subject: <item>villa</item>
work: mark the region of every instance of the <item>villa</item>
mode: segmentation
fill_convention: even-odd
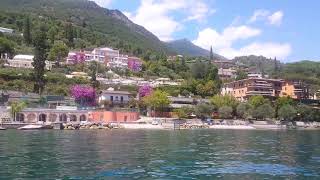
[[[32,64],[33,62],[34,56],[32,55],[17,55],[12,59],[7,59],[7,64],[4,64],[9,67],[19,68],[23,68],[32,69],[34,68]],[[52,64],[51,62],[46,60],[45,62],[46,66],[45,67],[47,70],[51,70],[52,68]]]

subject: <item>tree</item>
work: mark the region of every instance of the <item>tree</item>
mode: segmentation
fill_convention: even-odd
[[[244,119],[248,117],[249,116],[250,106],[249,104],[245,103],[241,103],[237,106],[236,110],[237,116]]]
[[[213,112],[214,108],[212,105],[204,103],[200,103],[202,104],[198,104],[195,108],[195,114],[202,119],[204,119],[208,117],[212,117],[211,116]]]
[[[189,114],[194,111],[193,110],[191,107],[181,107],[183,108],[175,109],[174,112],[178,117],[179,119],[183,119],[188,118]]]
[[[65,44],[60,42],[61,43],[55,43],[51,49],[49,53],[48,58],[51,61],[55,61],[57,65],[58,64],[67,56],[69,51],[68,48]]]
[[[213,54],[213,50],[211,45],[210,50],[210,61],[212,61],[214,57]]]
[[[28,16],[26,16],[24,21],[24,25],[23,36],[26,44],[28,44],[28,45],[32,43],[31,30],[31,26],[30,17]]]
[[[99,87],[99,81],[97,81],[96,77],[98,70],[99,66],[98,62],[94,61],[92,61],[91,63],[90,61],[89,70],[89,74],[91,78],[91,86],[95,89]]]
[[[234,109],[237,107],[238,103],[237,98],[236,100],[233,96],[227,95],[216,95],[212,98],[211,99],[211,103],[217,107],[218,108],[220,108],[226,106],[232,107]]]
[[[287,104],[283,106],[279,109],[278,114],[279,117],[285,120],[293,120],[297,114],[297,110],[292,106],[288,104]]]
[[[32,64],[34,68],[34,77],[35,81],[34,88],[34,92],[41,94],[42,94],[45,86],[45,80],[44,76],[46,63],[45,63],[47,56],[47,50],[48,46],[47,41],[46,30],[44,26],[41,26],[39,31],[36,34],[34,38],[34,48],[35,46],[34,53],[35,55]]]
[[[270,102],[269,100],[264,98],[265,97],[258,95],[260,96],[251,96],[248,101],[248,102],[252,107],[252,108],[256,109],[257,107],[262,105],[265,104],[270,103]]]
[[[0,59],[2,58],[5,53],[9,55],[10,56],[12,56],[14,52],[14,43],[7,39],[8,38],[0,37]]]
[[[222,106],[224,107],[220,107],[218,111],[219,113],[219,117],[224,118],[222,119],[227,119],[232,118],[232,114],[233,110],[232,107],[226,106]]]
[[[73,47],[74,45],[74,32],[73,27],[71,23],[67,23],[65,27],[65,39],[66,37],[68,47]]]
[[[264,103],[266,104],[263,104],[259,106],[255,109],[252,112],[252,117],[259,119],[262,119],[263,120],[267,118],[273,118],[274,116],[274,112],[275,114],[273,107],[268,103]]]
[[[247,73],[242,70],[237,70],[236,75],[236,80],[238,80],[247,79],[248,77]]]
[[[294,103],[293,99],[288,96],[289,97],[279,97],[276,101],[275,103],[276,117],[278,117],[278,112],[280,108],[286,105],[294,105]]]
[[[13,118],[13,121],[16,121],[17,115],[17,114],[23,110],[26,106],[26,103],[24,102],[18,102],[14,101],[16,102],[12,102],[10,106],[11,106],[11,114]]]
[[[155,90],[157,91],[153,91],[150,95],[144,97],[143,100],[146,105],[150,107],[155,109],[159,109],[162,113],[164,109],[164,108],[168,106],[169,106],[170,102],[169,97],[168,99],[168,94],[166,92],[159,90]]]
[[[54,44],[55,42],[56,36],[58,32],[58,30],[56,26],[53,26],[49,29],[48,34],[48,38],[50,42],[50,44]]]

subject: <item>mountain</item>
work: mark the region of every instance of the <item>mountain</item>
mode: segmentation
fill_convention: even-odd
[[[120,50],[123,46],[128,49],[136,49],[139,51],[143,50],[145,51],[149,49],[155,51],[163,51],[167,53],[173,53],[168,47],[153,34],[141,26],[135,24],[130,20],[121,12],[117,10],[111,10],[100,7],[95,2],[86,0],[0,0],[0,13],[13,13],[21,15],[30,14],[32,15],[32,19],[37,19],[41,18],[52,19],[65,23],[71,23],[75,26],[81,28],[85,31],[95,33],[91,36],[106,38],[108,43],[118,45]]]
[[[201,56],[208,57],[210,53],[209,51],[195,45],[190,41],[186,39],[179,39],[181,40],[176,40],[168,42],[166,42],[166,45],[171,49],[172,49],[179,54],[187,56]],[[227,59],[224,57],[214,53],[214,58],[217,59]]]

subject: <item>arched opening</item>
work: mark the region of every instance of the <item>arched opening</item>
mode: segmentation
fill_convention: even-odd
[[[67,115],[65,114],[61,114],[59,117],[60,122],[67,122]]]
[[[25,116],[23,113],[17,113],[16,116],[16,121],[20,122],[24,122]]]
[[[80,121],[86,121],[86,114],[85,116],[84,114],[80,116]]]
[[[30,122],[34,122],[36,119],[36,114],[32,113],[30,114],[28,114],[27,117],[27,121]]]
[[[70,122],[76,122],[77,120],[77,116],[75,115],[70,115]]]
[[[46,122],[47,120],[47,115],[45,114],[40,114],[39,117],[39,121]]]
[[[57,115],[55,114],[50,114],[49,117],[49,121],[51,122],[55,122],[57,119]]]

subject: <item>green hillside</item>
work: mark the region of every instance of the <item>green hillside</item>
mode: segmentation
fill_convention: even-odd
[[[66,23],[71,23],[75,29],[75,34],[80,34],[79,41],[83,40],[86,47],[101,45],[108,45],[117,48],[127,52],[131,52],[135,54],[140,54],[148,49],[155,51],[162,51],[168,53],[173,53],[154,35],[141,26],[132,23],[127,17],[117,10],[110,10],[99,7],[97,4],[91,1],[83,0],[0,0],[0,26],[4,27],[13,28],[19,33],[21,30],[21,24],[25,15],[30,15],[32,20],[33,26],[37,26],[39,22],[44,22],[50,26],[56,26],[59,33]]]

